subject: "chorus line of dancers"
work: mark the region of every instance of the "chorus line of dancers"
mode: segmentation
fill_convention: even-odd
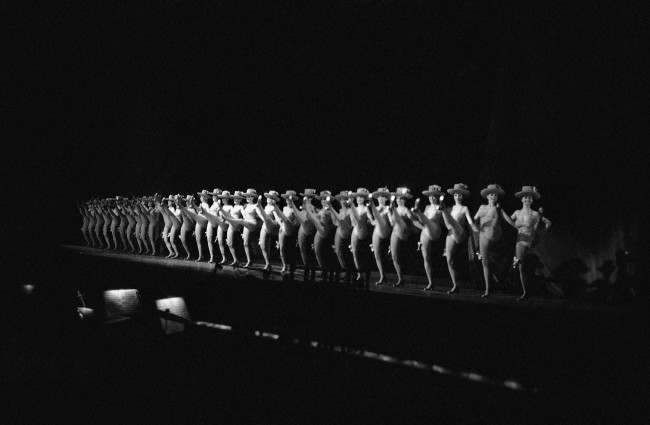
[[[191,259],[190,243],[193,235],[198,252],[198,261],[204,260],[203,237],[207,240],[209,262],[214,263],[217,246],[221,257],[220,263],[238,267],[240,262],[236,248],[242,244],[246,260],[243,267],[251,267],[254,243],[258,245],[265,263],[264,270],[271,271],[271,249],[274,241],[278,250],[282,266],[281,273],[293,273],[296,265],[295,247],[300,252],[305,276],[313,278],[317,266],[325,279],[339,281],[339,273],[343,272],[347,281],[354,279],[368,283],[373,262],[378,272],[377,286],[385,283],[385,262],[389,255],[398,279],[392,286],[403,285],[404,251],[410,238],[417,237],[428,282],[424,289],[433,290],[433,271],[434,243],[446,233],[443,255],[446,259],[451,285],[448,293],[457,292],[459,258],[463,244],[470,244],[468,252],[475,252],[482,265],[485,290],[482,297],[490,295],[490,280],[495,244],[502,236],[502,221],[517,230],[513,268],[518,268],[522,290],[521,298],[526,298],[528,278],[523,259],[542,233],[550,228],[552,222],[543,216],[542,207],[535,211],[531,205],[542,196],[535,186],[524,186],[514,195],[523,205],[509,216],[497,202],[505,196],[505,191],[497,184],[490,184],[479,192],[484,201],[473,217],[464,202],[470,195],[468,186],[459,182],[445,191],[438,185],[432,185],[420,193],[429,199],[424,209],[418,196],[410,209],[406,205],[414,197],[408,187],[398,187],[393,193],[384,186],[372,192],[363,187],[334,194],[326,190],[305,189],[303,194],[288,189],[283,195],[273,190],[260,194],[254,189],[230,192],[216,188],[212,191],[203,190],[196,195],[170,195],[164,198],[158,195],[130,199],[118,196],[106,199],[94,199],[77,205],[82,218],[81,232],[88,246],[109,249],[122,249],[132,253],[158,255],[161,240],[168,252],[167,258],[179,258],[179,239],[187,261]],[[453,196],[453,207],[445,206],[445,195]]]

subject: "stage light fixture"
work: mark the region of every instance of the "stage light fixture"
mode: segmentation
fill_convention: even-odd
[[[156,306],[158,310],[167,312],[187,320],[191,320],[185,301],[182,297],[173,297],[169,298],[161,299],[156,300]],[[160,320],[162,329],[166,334],[170,334],[184,331],[185,325],[176,321],[171,320],[165,317],[161,317]]]
[[[110,322],[124,320],[140,311],[140,299],[137,289],[119,289],[117,290],[109,290],[103,292],[106,322]]]

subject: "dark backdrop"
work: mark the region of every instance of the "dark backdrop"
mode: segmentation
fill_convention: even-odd
[[[423,1],[271,2],[169,1],[42,4],[17,13],[10,28],[15,35],[9,50],[6,112],[11,126],[4,141],[18,153],[9,156],[8,178],[23,199],[17,227],[24,235],[44,231],[32,221],[50,209],[56,242],[77,229],[74,201],[95,196],[188,192],[207,188],[275,190],[311,188],[336,190],[407,184],[416,192],[435,182],[447,186],[462,180],[473,189],[472,207],[479,205],[478,190],[494,180],[508,190],[507,209],[518,207],[511,195],[523,184],[538,185],[544,195],[544,205],[556,224],[586,240],[605,226],[629,219],[645,185],[647,154],[644,143],[646,118],[636,108],[636,101],[643,100],[639,54],[641,50],[639,7],[591,3],[587,9],[561,2]]]

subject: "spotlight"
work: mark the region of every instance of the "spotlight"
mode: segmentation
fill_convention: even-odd
[[[35,290],[35,286],[31,284],[26,284],[21,286],[21,290],[24,294],[29,295],[33,294],[34,290]]]
[[[120,289],[118,290],[111,290],[103,292],[106,321],[108,322],[112,322],[124,320],[140,311],[140,301],[137,289]]]
[[[191,320],[189,314],[186,304],[183,298],[179,297],[174,297],[170,298],[160,299],[156,300],[156,306],[158,310],[167,312],[187,320]],[[185,325],[181,323],[168,319],[165,317],[161,317],[160,320],[162,329],[166,334],[170,334],[184,331]]]

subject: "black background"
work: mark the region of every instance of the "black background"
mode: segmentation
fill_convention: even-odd
[[[5,142],[10,148],[8,178],[21,200],[20,229],[29,233],[38,214],[50,211],[56,242],[77,230],[74,202],[95,196],[188,193],[206,188],[276,190],[312,188],[336,190],[408,184],[415,193],[434,183],[447,187],[462,180],[473,190],[472,209],[479,204],[478,190],[496,181],[509,193],[503,205],[510,210],[519,205],[511,195],[524,184],[537,185],[544,196],[543,203],[554,223],[588,241],[595,230],[639,214],[634,208],[646,180],[645,118],[636,105],[643,98],[639,7],[592,3],[586,8],[559,2],[537,2],[429,1],[265,2],[161,2],[86,2],[36,5],[11,15],[6,110],[10,125]]]

